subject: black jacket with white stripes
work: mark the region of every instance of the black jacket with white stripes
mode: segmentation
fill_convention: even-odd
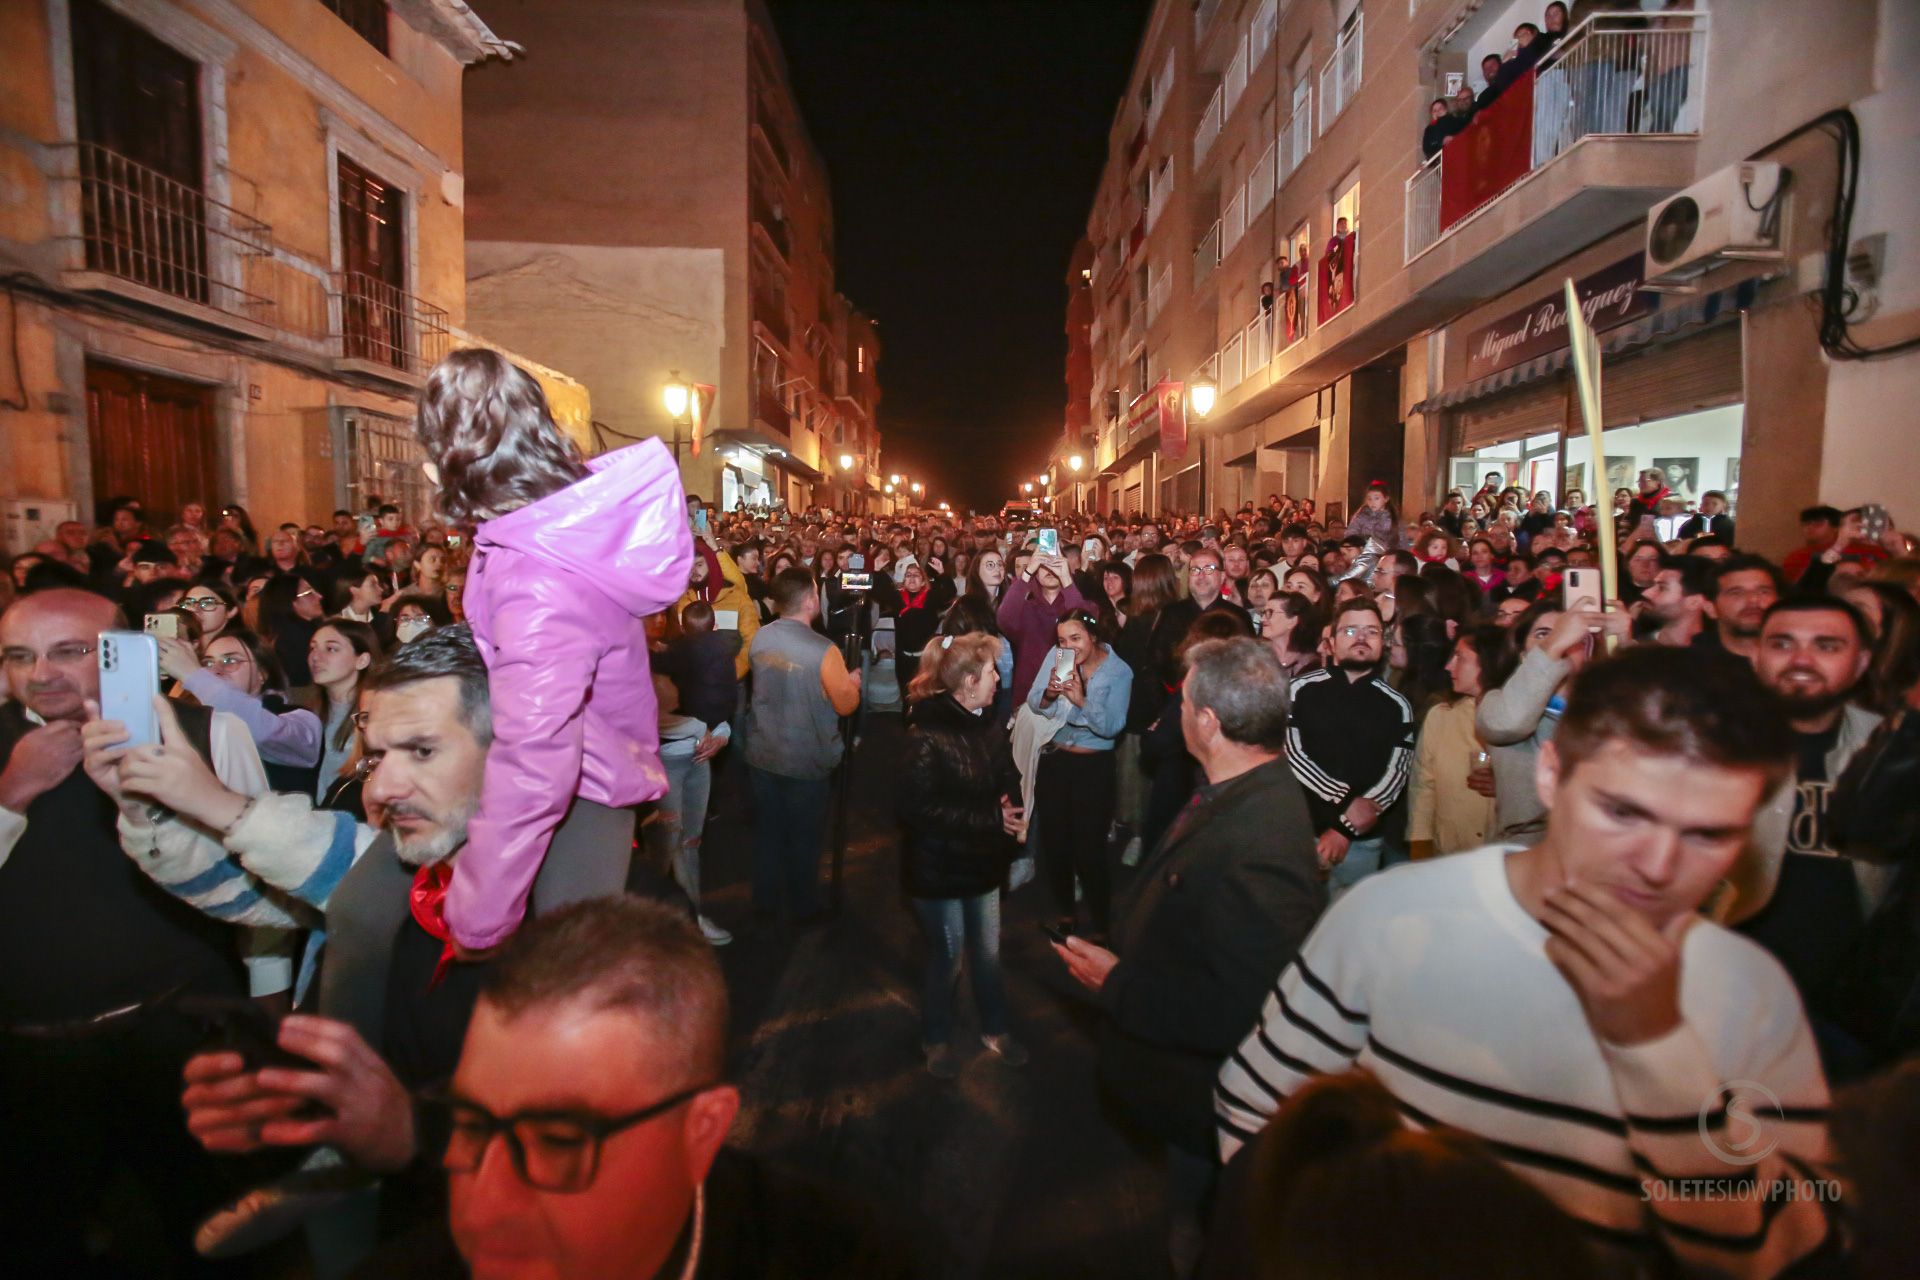
[[[1325,669],[1304,675],[1292,683],[1288,757],[1291,769],[1306,791],[1309,810],[1317,832],[1336,829],[1353,838],[1360,836],[1345,823],[1343,814],[1357,795],[1373,801],[1385,815],[1401,799],[1409,779],[1416,736],[1412,704],[1376,673],[1355,680],[1339,669]],[[1378,825],[1366,834],[1378,834]]]

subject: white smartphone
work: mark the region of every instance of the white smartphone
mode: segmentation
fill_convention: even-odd
[[[117,631],[100,632],[97,651],[99,670],[101,719],[123,722],[128,731],[127,746],[157,745],[161,739],[153,700],[160,694],[158,649],[155,637],[141,632]]]
[[[715,626],[717,630],[734,631],[739,631],[739,610],[714,610]]]
[[[1564,607],[1567,611],[1585,610],[1597,612],[1602,609],[1601,572],[1597,567],[1571,567],[1563,573]]]
[[[1059,555],[1059,545],[1058,530],[1054,528],[1044,528],[1038,531],[1036,544],[1038,554],[1044,557],[1053,557]]]
[[[1064,682],[1072,676],[1075,666],[1074,651],[1061,647],[1055,649],[1053,664],[1053,679],[1060,682]]]

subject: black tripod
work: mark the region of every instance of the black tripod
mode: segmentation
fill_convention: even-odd
[[[834,814],[832,824],[832,851],[830,865],[830,910],[835,916],[841,911],[843,866],[848,834],[856,728],[862,707],[857,705],[853,713],[840,717],[839,728],[843,744],[843,754],[833,776]],[[865,590],[852,592],[852,629],[836,637],[849,672],[861,671],[861,655],[870,636],[871,622],[870,598]],[[863,677],[861,692],[862,703],[866,696]]]

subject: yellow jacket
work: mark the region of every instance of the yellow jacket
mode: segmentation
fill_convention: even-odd
[[[748,648],[760,625],[758,606],[752,599],[744,576],[729,552],[717,551],[723,585],[712,601],[712,608],[717,612],[732,611],[738,615],[738,635],[740,646],[735,661],[737,677],[744,679],[749,671]],[[680,611],[699,597],[690,587],[682,596],[674,608],[674,615],[677,620]]]
[[[1476,698],[1462,698],[1451,704],[1437,704],[1426,715],[1419,730],[1411,780],[1407,840],[1433,842],[1435,855],[1460,852],[1481,846],[1496,829],[1493,800],[1470,789],[1465,782],[1476,752],[1483,749],[1475,730]]]

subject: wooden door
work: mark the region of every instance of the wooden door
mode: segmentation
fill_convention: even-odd
[[[85,370],[93,494],[96,502],[123,495],[140,498],[150,527],[161,528],[175,520],[184,502],[200,502],[209,510],[217,510],[222,497],[212,388],[114,366],[89,362]]]
[[[409,368],[413,345],[411,329],[412,310],[404,289],[404,193],[342,156],[338,172],[339,209],[344,285],[342,292],[345,355],[377,361],[399,368]]]

